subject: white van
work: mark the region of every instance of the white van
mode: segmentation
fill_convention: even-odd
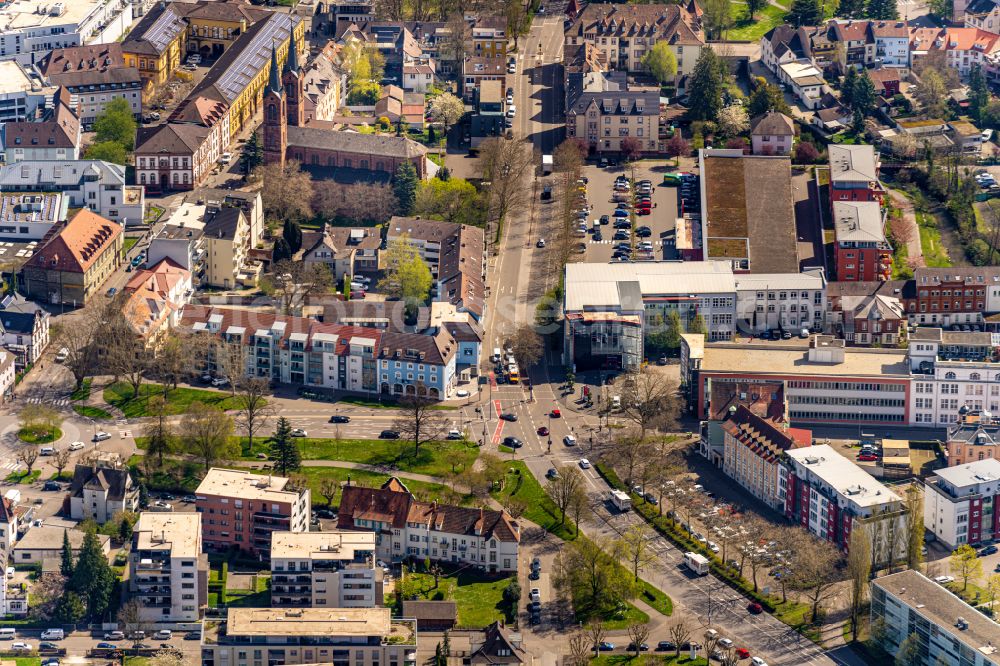
[[[501,360],[502,356],[501,349],[499,348],[494,348],[492,358],[493,362],[498,362]]]
[[[41,640],[61,640],[65,638],[65,634],[63,629],[59,628],[52,628],[44,630],[41,634]]]
[[[15,628],[0,628],[0,640],[13,640],[15,637]]]
[[[55,449],[51,446],[44,446],[39,449],[39,454],[42,456],[50,456],[55,454]]]

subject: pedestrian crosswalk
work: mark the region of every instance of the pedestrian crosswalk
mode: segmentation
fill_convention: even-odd
[[[132,437],[132,431],[130,430],[120,430],[119,433],[121,438],[127,438]]]
[[[26,399],[26,404],[45,404],[57,407],[64,407],[70,405],[70,400],[66,398],[51,399],[36,397],[31,397]]]
[[[12,472],[16,471],[21,465],[19,462],[13,461],[12,460],[8,461],[0,462],[0,470]]]

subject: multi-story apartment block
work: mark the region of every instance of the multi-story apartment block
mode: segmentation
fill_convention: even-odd
[[[77,160],[79,156],[79,147],[81,143],[81,124],[76,114],[70,107],[70,94],[61,88],[56,94],[51,112],[45,121],[18,120],[4,123],[2,137],[5,162],[10,163],[26,160],[32,161],[41,160]]]
[[[950,326],[957,324],[982,324],[985,314],[1000,311],[1000,268],[988,266],[980,267],[916,268],[913,279],[914,289],[905,292],[903,300],[911,324]]]
[[[939,469],[926,481],[924,497],[924,527],[931,532],[950,550],[964,544],[974,545],[1000,538],[1000,459],[990,458]]]
[[[787,424],[783,424],[762,418],[743,405],[739,405],[721,426],[724,433],[723,471],[731,478],[774,510],[784,512],[786,502],[779,495],[779,481],[782,477],[781,461],[784,453],[791,449],[810,446],[811,442],[811,432],[804,430],[788,428]]]
[[[880,642],[881,647],[891,655],[896,655],[908,637],[915,636],[920,666],[996,666],[1000,659],[997,643],[1000,635],[1000,625],[964,602],[957,596],[917,571],[910,569],[871,580],[871,621],[873,626],[877,623],[885,627],[886,638]]]
[[[51,84],[66,88],[70,94],[68,105],[79,113],[79,121],[84,128],[89,129],[98,115],[102,113],[109,102],[120,98],[128,102],[135,118],[141,117],[143,96],[148,90],[136,67],[127,67],[120,43],[114,42],[55,49],[39,63],[39,69]]]
[[[336,530],[320,532],[272,532],[271,557],[271,604],[276,607],[291,606],[342,608],[370,608],[383,605],[382,570],[375,567],[375,533]]]
[[[390,608],[229,608],[224,622],[205,622],[201,648],[201,662],[203,666],[254,666],[265,663],[300,664],[329,664],[363,666],[416,666],[417,628],[415,619],[392,619]]]
[[[206,252],[206,266],[205,285],[227,289],[237,286],[252,287],[256,285],[261,269],[261,264],[248,260],[248,253],[252,242],[249,222],[241,209],[230,206],[224,206],[206,211],[202,238]]]
[[[890,21],[871,21],[870,30],[874,38],[875,46],[875,61],[883,67],[900,68],[906,68],[910,67],[909,28],[906,21],[894,20]]]
[[[198,620],[201,608],[207,601],[208,565],[207,555],[202,553],[202,540],[201,513],[164,513],[142,512],[134,528],[129,561],[128,591],[130,598],[138,602],[142,622],[193,622]]]
[[[570,22],[565,31],[565,43],[568,51],[575,51],[577,47],[587,44],[595,46],[603,52],[611,68],[633,72],[644,71],[642,59],[655,44],[666,40],[677,61],[677,76],[684,77],[691,73],[705,43],[702,32],[701,9],[694,0],[681,4],[667,4],[631,5],[590,3]]]
[[[797,335],[804,329],[820,330],[825,315],[826,291],[826,280],[822,270],[817,269],[798,273],[734,273],[736,300],[736,330],[744,334],[756,334],[765,331],[788,331]]]
[[[51,103],[52,98],[56,91],[53,87],[44,84],[43,80],[31,69],[15,61],[0,61],[0,123],[5,123],[26,120],[34,121],[39,119]],[[0,33],[0,39],[4,39],[2,31]]]
[[[621,153],[624,149],[622,143],[629,139],[644,153],[656,152],[660,147],[659,138],[659,96],[656,90],[627,90],[623,72],[605,73],[601,72],[579,73],[570,73],[567,78],[567,136],[576,137],[586,142],[589,148],[598,152]]]
[[[476,18],[472,23],[470,36],[472,44],[472,54],[477,57],[506,59],[507,51],[507,21],[505,17],[497,15],[498,16],[484,16]]]
[[[853,201],[835,200],[833,204],[833,221],[835,233],[835,261],[838,281],[862,281],[887,280],[891,277],[892,265],[892,248],[885,235],[885,216],[879,201]]]
[[[338,521],[339,529],[375,531],[376,554],[383,560],[397,562],[407,559],[441,561],[459,566],[470,565],[493,573],[517,571],[520,525],[504,510],[496,511],[417,501],[399,479],[391,478],[379,488],[348,486],[343,489]]]
[[[830,178],[830,197],[831,205],[839,201],[881,201],[884,195],[884,191],[879,180],[879,160],[872,145],[841,145],[835,144],[830,147],[829,154]]]
[[[69,208],[84,208],[121,225],[141,223],[144,218],[145,205],[144,188],[126,184],[125,166],[98,160],[26,160],[0,167],[0,192],[60,192],[69,199]]]
[[[190,299],[193,289],[190,272],[166,257],[150,267],[137,270],[123,288],[127,298],[121,309],[131,325],[135,334],[145,349],[155,352],[167,333],[179,324],[181,310]]]
[[[321,388],[395,396],[412,395],[439,400],[451,395],[457,384],[457,343],[444,328],[431,335],[411,333],[389,333],[378,329],[324,324],[308,318],[269,315],[252,311],[217,308],[187,307],[183,315],[183,324],[195,331],[217,336],[228,343],[247,346],[246,375]],[[210,358],[209,370],[219,371]]]
[[[267,556],[271,547],[271,534],[276,531],[308,532],[311,505],[309,488],[302,489],[294,487],[288,478],[250,474],[244,471],[211,468],[196,490],[196,507],[201,516],[202,541],[206,550],[223,551],[233,547],[260,556]]]
[[[131,0],[61,0],[53,3],[43,0],[17,0],[5,4],[0,10],[0,60],[14,60],[25,65],[32,65],[53,49],[90,44],[114,43],[128,31],[133,19]]]
[[[853,20],[832,20],[828,25],[833,39],[841,46],[843,53],[842,64],[862,68],[873,63],[876,57],[876,47],[875,38],[871,29],[871,22],[866,20],[859,21]]]
[[[881,294],[860,296],[846,296],[842,298],[842,320],[840,332],[847,342],[857,345],[879,345],[891,347],[898,343],[906,325],[906,320],[902,305],[898,298]]]
[[[57,225],[65,221],[68,215],[69,199],[57,191],[25,194],[0,194],[0,238],[15,240],[22,242],[41,239]]]
[[[867,529],[872,543],[896,545],[896,552],[887,552],[885,546],[873,549],[873,564],[881,567],[897,560],[906,553],[906,510],[901,497],[828,445],[815,445],[807,447],[788,450],[785,455],[786,467],[779,476],[779,499],[783,500],[785,516],[818,537],[834,544],[843,552],[848,552],[852,530]]]
[[[70,508],[70,516],[75,520],[92,520],[101,525],[111,519],[122,511],[133,512],[138,508],[138,488],[134,486],[128,469],[123,467],[113,467],[96,464],[77,464],[69,490]]]
[[[947,462],[950,466],[961,465],[989,459],[1000,459],[1000,417],[993,412],[982,410],[960,410],[957,422],[949,426],[946,441]],[[996,390],[999,397],[1000,390]]]
[[[988,410],[992,413],[1000,413],[1000,365],[995,354],[994,333],[963,332],[921,327],[911,333],[908,355],[913,378],[913,418],[915,423],[947,426],[957,423],[964,412]]]

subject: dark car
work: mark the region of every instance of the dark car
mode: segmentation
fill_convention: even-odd
[[[646,502],[654,505],[658,505],[658,498],[652,493],[648,492],[643,495]]]
[[[639,651],[649,651],[649,646],[645,643],[640,643],[638,647],[639,647]],[[629,644],[627,647],[627,651],[635,651],[635,642]]]
[[[639,226],[635,231],[636,235],[640,237],[650,237],[652,234],[652,230],[647,226]]]
[[[317,516],[324,519],[335,519],[338,515],[330,509],[320,509],[316,511]]]
[[[629,238],[629,233],[623,230],[620,230],[614,234],[613,239],[616,240],[624,240]]]
[[[342,415],[332,415],[329,420],[330,423],[350,423],[350,417]]]
[[[118,645],[108,642],[99,642],[96,646],[96,648],[101,649],[117,649]]]
[[[400,435],[397,431],[391,430],[382,430],[379,436],[380,439],[399,439]]]
[[[538,601],[533,601],[528,603],[527,608],[529,613],[540,612],[541,608],[541,603]]]
[[[40,651],[49,650],[56,650],[60,649],[58,644],[51,642],[45,641],[40,643],[39,644],[38,648]]]
[[[546,201],[552,199],[552,187],[547,185],[543,189],[541,196],[541,200]]]
[[[546,478],[553,479],[558,478],[559,474],[556,468],[549,468],[549,469],[546,473]]]
[[[529,580],[538,580],[540,577],[540,571],[538,570],[532,570],[529,574]]]
[[[595,231],[593,235],[593,240],[596,242],[600,242],[603,240],[603,236],[601,232],[599,231]]]
[[[549,431],[548,427],[544,426],[542,426],[537,429],[537,434],[541,436],[545,436],[549,435]]]
[[[675,650],[676,648],[675,643],[671,641],[658,641],[656,648],[657,651],[662,651]]]
[[[524,444],[518,438],[510,436],[504,438],[503,443],[504,445],[514,449],[520,448]]]
[[[616,219],[614,226],[615,229],[631,229],[631,222],[627,219],[622,218],[620,219]]]
[[[613,651],[615,648],[615,644],[611,643],[607,641],[601,641],[598,645],[598,650],[603,651]]]
[[[998,547],[994,545],[991,545],[984,548],[979,552],[980,556],[986,556],[994,554],[998,552]]]
[[[62,486],[58,482],[52,481],[46,481],[43,487],[43,491],[58,491],[62,490]]]
[[[748,612],[752,614],[759,614],[763,612],[763,608],[762,605],[756,602],[751,602],[747,607]]]
[[[512,413],[504,413],[500,415],[500,419],[510,422],[516,422],[518,419],[517,415]]]
[[[541,621],[541,617],[540,613],[531,613],[529,616],[529,625],[538,625]]]
[[[599,220],[601,225],[606,225],[610,224],[610,216],[608,215],[602,215]]]

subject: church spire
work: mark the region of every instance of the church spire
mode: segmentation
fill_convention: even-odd
[[[272,44],[271,64],[270,66],[268,90],[273,92],[281,96],[283,92],[280,75],[276,50],[274,44]]]
[[[297,74],[299,73],[298,51],[298,47],[296,39],[294,25],[290,34],[290,42],[288,56],[285,65],[285,70]]]

